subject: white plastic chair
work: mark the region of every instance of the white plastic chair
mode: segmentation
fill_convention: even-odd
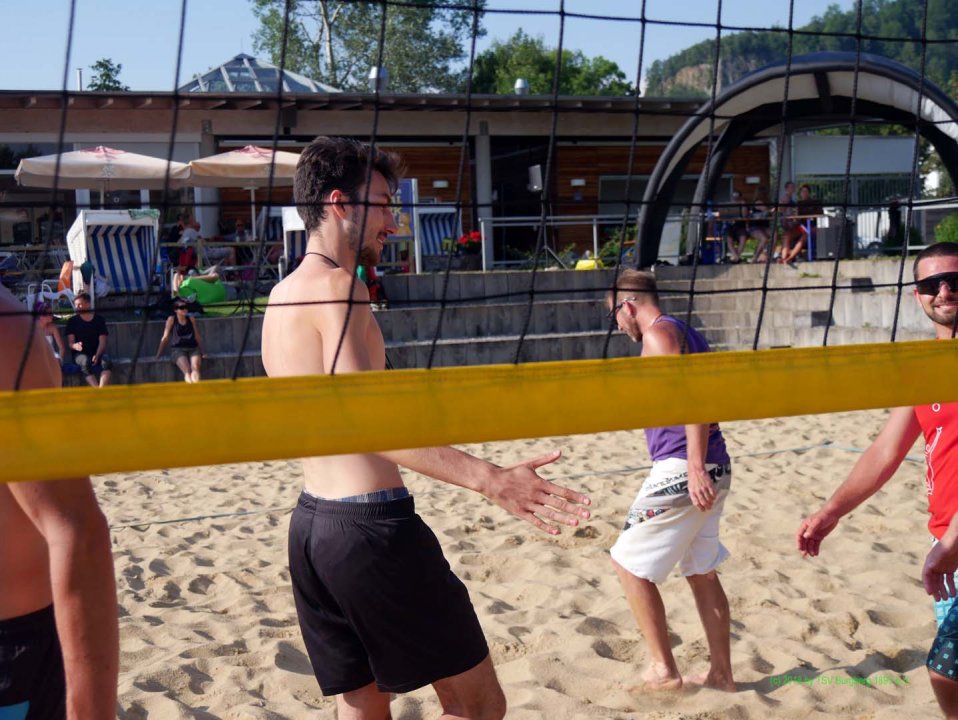
[[[30,283],[27,288],[26,302],[28,308],[32,310],[37,302],[41,301],[49,303],[52,307],[62,299],[66,300],[72,310],[74,302],[74,294],[71,289],[56,290],[54,284],[50,281],[43,281],[39,283]]]

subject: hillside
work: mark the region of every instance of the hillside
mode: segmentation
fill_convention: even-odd
[[[891,58],[917,70],[921,68],[924,47],[925,72],[932,81],[944,87],[953,76],[958,76],[958,0],[928,0],[926,19],[923,4],[912,0],[864,0],[861,15],[861,51]],[[647,74],[646,96],[682,96],[705,97],[710,95],[714,75],[713,66],[716,55],[715,40],[708,40],[689,47],[664,60],[653,62]],[[750,31],[723,35],[720,41],[718,71],[720,88],[726,87],[750,71],[787,58],[789,38],[785,29],[779,27],[760,32]],[[832,4],[824,13],[792,33],[792,56],[821,51],[855,51],[859,48],[856,38],[859,23],[858,9],[844,11]],[[926,44],[920,42],[923,26],[927,28]]]

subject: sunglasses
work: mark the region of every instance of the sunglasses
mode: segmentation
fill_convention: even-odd
[[[611,310],[608,311],[607,316],[607,320],[611,321],[615,319],[619,312],[625,305],[626,303],[634,301],[637,298],[633,297],[625,298],[625,299],[619,303],[613,306]]]
[[[174,310],[186,310],[187,308],[187,306],[183,305],[176,305],[175,307],[174,305]]]
[[[607,320],[611,321],[615,319],[618,313],[623,307],[624,307],[626,300],[615,305],[608,311],[607,316]]]
[[[922,295],[933,296],[937,295],[942,283],[946,284],[950,292],[954,293],[958,291],[958,272],[946,272],[930,276],[921,280],[915,281],[915,286],[918,293]]]

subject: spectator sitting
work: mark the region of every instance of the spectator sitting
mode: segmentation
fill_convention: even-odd
[[[191,219],[182,231],[178,242],[182,245],[191,246],[195,246],[201,238],[199,231],[200,229],[200,225]]]
[[[190,215],[183,213],[177,214],[176,224],[171,227],[165,237],[164,242],[172,244],[180,242],[181,237],[190,219]]]
[[[41,301],[37,301],[34,306],[34,314],[37,323],[38,329],[42,332],[45,339],[50,345],[57,360],[63,369],[64,359],[66,355],[66,347],[58,326],[55,323],[51,307],[47,302]]]
[[[768,218],[769,214],[769,207],[766,196],[763,190],[757,189],[751,209],[751,219],[749,223],[749,236],[758,241],[752,259],[753,263],[767,260],[767,255],[770,238],[769,228],[770,222]]]
[[[733,263],[739,263],[747,240],[749,236],[748,226],[746,222],[748,215],[748,209],[743,200],[740,192],[734,190],[731,197],[731,206],[728,213],[731,221],[726,230],[726,240],[729,260]]]
[[[806,238],[806,231],[801,222],[796,218],[797,208],[795,197],[795,184],[790,181],[785,184],[785,189],[781,195],[779,211],[781,219],[782,234],[781,243],[781,250],[778,261],[783,264],[791,264],[804,247]]]
[[[228,246],[209,247],[204,245],[203,250],[207,263],[224,264],[228,266],[233,266],[237,264],[236,261],[235,249]],[[192,217],[188,217],[185,223],[185,227],[178,242],[183,246],[192,247],[196,247],[202,239],[200,232],[200,225]]]
[[[811,188],[808,184],[802,184],[799,190],[799,199],[797,205],[797,212],[802,229],[803,237],[807,238],[811,232],[811,240],[814,241],[817,227],[817,216],[822,216],[824,213],[822,206],[818,200],[812,197]],[[790,257],[786,259],[783,251],[783,261],[788,262],[794,259],[798,252],[794,252]],[[813,259],[809,256],[809,262]]]
[[[167,318],[163,334],[156,352],[156,358],[160,357],[168,342],[173,338],[171,349],[171,359],[174,365],[183,373],[184,379],[187,383],[199,382],[201,378],[200,374],[202,359],[205,354],[199,329],[194,318],[187,314],[188,307],[186,302],[178,297],[173,304],[174,314]]]
[[[73,353],[73,360],[79,367],[87,383],[93,387],[104,387],[109,384],[112,373],[112,362],[106,351],[108,332],[106,321],[91,309],[91,299],[89,293],[81,292],[76,295],[74,303],[77,313],[69,319],[66,326],[67,342]]]

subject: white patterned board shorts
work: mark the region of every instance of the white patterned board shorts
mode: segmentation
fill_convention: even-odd
[[[684,577],[712,572],[730,554],[719,539],[719,524],[731,478],[731,465],[705,464],[717,489],[715,502],[709,511],[702,512],[692,504],[687,492],[688,472],[686,459],[670,458],[655,463],[632,504],[622,533],[610,551],[613,559],[632,574],[658,584],[664,582],[676,564]]]

